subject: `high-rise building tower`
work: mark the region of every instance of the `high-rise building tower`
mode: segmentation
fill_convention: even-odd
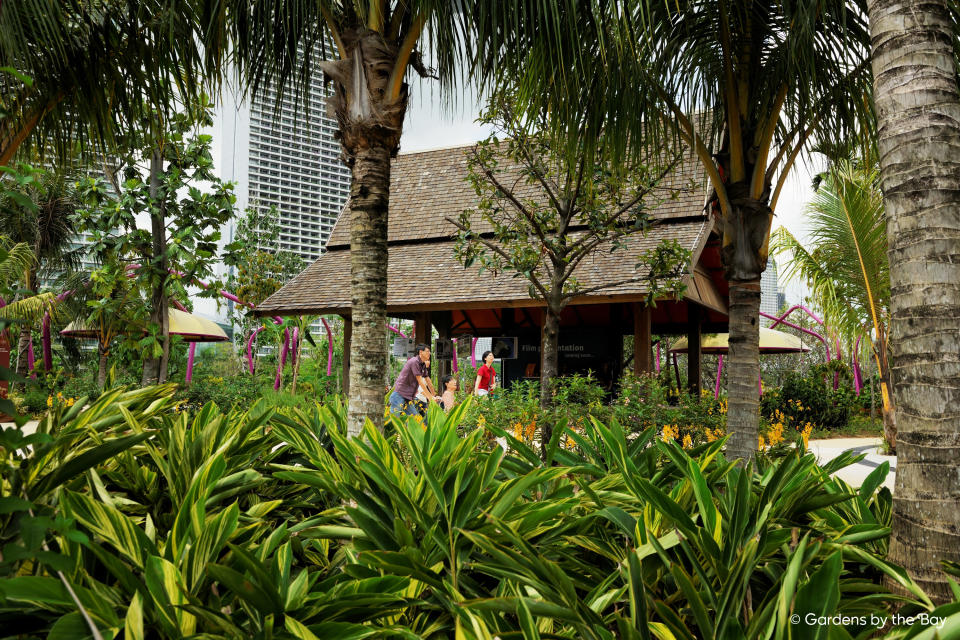
[[[781,299],[778,286],[777,267],[776,263],[772,257],[768,257],[767,266],[761,277],[760,285],[761,291],[760,311],[773,315],[777,315],[780,309]],[[760,316],[761,326],[768,327],[773,321],[762,316]]]
[[[279,216],[281,248],[299,254],[308,264],[318,258],[335,223],[349,196],[351,172],[340,160],[340,143],[334,139],[337,122],[325,114],[325,99],[331,92],[323,87],[322,74],[316,73],[311,83],[309,95],[297,99],[287,94],[278,105],[275,90],[262,88],[253,98],[225,88],[216,111],[212,133],[214,169],[222,179],[234,183],[237,197],[236,210],[241,213],[249,205],[266,210],[275,206]],[[197,311],[223,322],[226,316],[223,310],[217,311],[214,304],[203,302]],[[223,244],[230,242],[234,231],[234,222],[222,229]],[[221,267],[221,275],[226,276],[226,267]]]
[[[267,88],[251,99],[225,93],[223,103],[217,110],[213,134],[218,157],[214,157],[215,167],[222,178],[236,183],[237,209],[254,206],[266,209],[274,205],[279,213],[281,248],[297,253],[309,263],[318,257],[349,195],[350,171],[340,160],[340,145],[334,138],[336,121],[326,116],[324,102],[328,92],[322,85],[322,75],[315,74],[308,96],[297,101],[291,96],[284,97],[277,106],[275,91]]]

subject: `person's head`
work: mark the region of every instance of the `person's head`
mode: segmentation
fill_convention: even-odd
[[[424,343],[420,343],[416,345],[415,349],[418,355],[423,362],[429,362],[430,358],[430,346]]]
[[[457,379],[450,375],[444,375],[441,382],[443,389],[451,391],[456,391],[458,386]]]
[[[488,350],[483,353],[481,360],[484,364],[488,366],[492,366],[494,359],[493,352]]]

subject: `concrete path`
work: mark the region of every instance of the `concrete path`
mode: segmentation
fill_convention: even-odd
[[[890,463],[890,470],[883,484],[893,492],[896,467],[896,456],[888,456],[878,453],[882,438],[838,438],[836,439],[810,440],[808,450],[817,456],[820,461],[824,463],[835,458],[845,451],[852,451],[856,454],[865,453],[866,457],[858,463],[846,467],[837,472],[835,476],[839,477],[854,487],[859,487],[869,474],[886,461]]]

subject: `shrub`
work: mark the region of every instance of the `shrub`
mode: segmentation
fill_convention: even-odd
[[[46,411],[48,407],[48,399],[50,395],[47,390],[35,387],[28,387],[24,393],[22,399],[23,409],[32,414],[38,414]]]
[[[11,490],[0,511],[0,606],[25,637],[88,637],[80,605],[105,637],[265,637],[580,638],[704,637],[757,639],[798,634],[789,616],[848,614],[886,619],[895,605],[929,613],[934,606],[905,573],[885,559],[892,495],[880,486],[888,466],[873,471],[859,493],[829,475],[854,458],[848,454],[821,469],[812,455],[792,450],[758,456],[755,468],[741,469],[723,459],[719,441],[684,450],[648,429],[630,435],[616,420],[562,433],[578,442],[574,449],[551,447],[544,462],[525,446],[509,454],[483,443],[483,431],[461,425],[470,405],[445,414],[434,406],[427,421],[389,419],[383,432],[368,426],[362,438],[346,438],[346,406],[336,398],[324,407],[274,409],[266,401],[226,413],[210,405],[197,412],[173,413],[173,384],[128,392],[111,391],[87,407],[55,408],[32,437],[13,429],[0,433],[0,461]],[[840,636],[865,637],[876,630],[853,621]],[[888,593],[883,578],[911,593],[909,600]],[[56,576],[57,568],[67,574],[78,606]],[[529,386],[514,399],[521,405],[536,395]]]
[[[779,410],[793,425],[804,425],[809,422],[816,429],[839,429],[849,422],[855,396],[851,384],[849,369],[846,364],[840,361],[831,361],[830,363],[813,366],[805,376],[797,371],[787,375],[782,386],[778,388],[764,390],[761,403],[762,416],[773,422],[777,419],[775,414]],[[835,373],[839,378],[838,389],[833,389]]]
[[[253,376],[247,375],[241,375],[229,377],[204,375],[194,379],[189,386],[181,386],[176,398],[192,407],[199,408],[211,402],[216,403],[222,410],[228,410],[236,406],[249,407],[267,390],[272,390],[273,379],[260,375]]]

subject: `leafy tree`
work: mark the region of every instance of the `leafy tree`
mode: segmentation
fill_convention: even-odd
[[[888,227],[891,291],[891,374],[897,406],[898,457],[889,558],[903,565],[931,595],[943,601],[954,597],[940,563],[960,561],[960,411],[960,372],[955,355],[960,351],[960,261],[956,258],[960,239],[960,86],[956,53],[960,50],[960,7],[951,0],[907,0],[895,3],[871,0],[869,6],[880,169]]]
[[[217,259],[217,244],[220,238],[219,227],[232,216],[235,198],[230,184],[224,183],[215,175],[210,151],[211,136],[199,133],[199,128],[211,124],[210,105],[202,100],[194,109],[197,116],[179,112],[171,118],[163,135],[156,138],[147,132],[133,134],[116,173],[124,176],[116,197],[110,195],[102,178],[88,178],[81,183],[80,190],[91,206],[79,213],[80,229],[90,234],[93,251],[137,267],[132,273],[149,300],[148,334],[143,340],[144,364],[143,385],[165,381],[170,345],[168,318],[169,299],[195,280],[208,278]],[[138,220],[143,215],[150,220],[150,229],[140,228]],[[211,287],[210,291],[202,290],[200,295],[214,295],[218,287]]]
[[[224,255],[224,263],[231,268],[226,283],[226,289],[245,303],[256,305],[262,302],[300,272],[304,266],[302,258],[296,253],[282,249],[279,240],[281,227],[278,221],[278,214],[275,207],[266,209],[255,205],[247,208],[237,223],[233,240]],[[246,307],[234,306],[229,314],[232,324],[242,328],[240,345],[245,345],[250,332],[262,323],[262,319],[250,318]]]
[[[530,297],[545,302],[540,400],[544,409],[553,404],[553,380],[558,374],[558,338],[561,311],[576,297],[634,282],[647,282],[649,303],[664,293],[682,288],[683,276],[691,254],[675,241],[665,242],[639,256],[624,256],[638,260],[635,274],[624,279],[585,286],[575,276],[581,261],[598,252],[627,251],[629,237],[646,233],[652,223],[649,200],[676,197],[677,191],[660,187],[661,178],[676,164],[672,162],[666,169],[638,164],[618,165],[586,149],[573,162],[546,138],[527,133],[510,96],[502,94],[495,97],[480,120],[495,127],[495,133],[472,149],[468,162],[469,180],[480,198],[476,210],[466,209],[457,220],[447,219],[459,229],[456,248],[457,257],[466,267],[478,261],[482,269],[511,272],[530,281]],[[476,232],[474,224],[492,228],[492,234]],[[549,442],[550,434],[547,429],[542,436]]]
[[[832,166],[807,208],[811,240],[810,249],[806,248],[787,230],[781,227],[774,232],[774,250],[779,253],[789,253],[790,257],[785,263],[787,277],[800,276],[810,288],[825,316],[826,324],[844,334],[852,346],[858,336],[867,335],[880,374],[885,437],[892,450],[895,446],[896,432],[893,401],[889,386],[890,377],[888,355],[890,286],[885,217],[877,169],[845,161]]]

